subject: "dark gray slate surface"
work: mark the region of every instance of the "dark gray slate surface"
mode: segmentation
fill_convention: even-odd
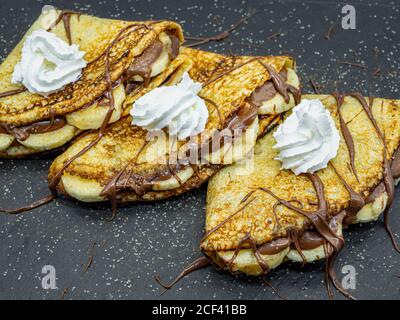
[[[64,288],[70,288],[65,298],[78,299],[124,299],[128,298],[159,299],[160,289],[152,278],[159,272],[166,281],[175,275],[186,263],[199,256],[198,243],[202,235],[206,187],[181,197],[160,203],[121,207],[119,217],[112,224],[106,221],[110,213],[108,206],[90,206],[63,199],[21,216],[0,216],[0,299],[30,298],[59,299]],[[79,10],[104,17],[111,17],[135,20],[168,18],[179,20],[189,35],[205,35],[224,29],[252,8],[259,8],[260,14],[241,28],[230,38],[235,45],[220,43],[203,47],[220,52],[228,52],[229,48],[236,54],[277,54],[288,50],[296,56],[305,91],[312,92],[307,82],[311,78],[323,85],[325,93],[337,89],[345,91],[358,90],[365,94],[400,99],[399,88],[399,13],[400,7],[398,1],[353,1],[357,11],[357,29],[348,31],[337,28],[329,42],[322,35],[338,17],[343,4],[332,1],[180,1],[176,0],[128,1],[103,0],[99,1],[53,1],[59,7]],[[381,221],[361,226],[355,226],[346,231],[347,246],[340,255],[337,265],[339,276],[342,265],[351,264],[357,269],[357,288],[352,294],[363,299],[399,298],[400,278],[400,258],[391,247]],[[191,275],[161,297],[172,299],[277,299],[276,295],[258,280],[242,276],[236,277],[207,268]],[[0,207],[22,205],[47,194],[46,179],[47,169],[52,160],[48,157],[40,160],[0,160]],[[318,263],[301,268],[297,265],[286,265],[273,272],[269,278],[281,293],[292,299],[326,299],[323,265]],[[42,6],[51,2],[43,1],[1,0],[0,5],[0,54],[3,59],[39,14]],[[56,267],[58,290],[45,291],[41,287],[41,268],[48,264]],[[400,202],[398,197],[392,210],[392,224],[396,234],[400,233]],[[337,60],[356,60],[358,56],[367,67],[366,70],[337,64]],[[95,247],[93,264],[87,273],[83,272],[93,241],[99,244]],[[282,32],[281,36],[273,40],[266,39],[275,32]],[[382,78],[371,75],[377,68],[381,68]],[[240,42],[254,46],[238,46]]]

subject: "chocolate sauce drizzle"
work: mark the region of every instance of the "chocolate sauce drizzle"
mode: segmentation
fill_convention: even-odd
[[[0,212],[12,215],[14,215],[28,211],[32,210],[36,208],[44,205],[53,201],[54,199],[53,195],[49,195],[31,204],[20,208],[14,209],[6,209],[0,208]]]
[[[348,226],[355,219],[358,212],[364,207],[365,203],[364,197],[360,194],[355,191],[345,180],[339,173],[336,168],[331,161],[329,164],[335,172],[344,186],[348,192],[350,196],[350,202],[347,209],[345,209],[346,215],[344,219],[344,226]]]
[[[66,33],[69,45],[72,45],[72,38],[70,20],[72,15],[77,15],[79,19],[81,14],[80,12],[76,12],[71,10],[62,10],[59,15],[57,19],[55,21],[52,26],[50,26],[47,30],[48,32],[52,30],[55,26],[57,26],[59,22],[63,21],[64,28]]]
[[[185,267],[181,273],[169,284],[164,284],[161,279],[159,275],[155,275],[155,279],[159,285],[163,287],[166,291],[170,289],[178,282],[183,278],[190,274],[191,273],[209,266],[211,263],[207,257],[206,256],[202,256],[189,264],[189,265]]]
[[[328,205],[325,197],[324,190],[324,186],[321,180],[318,175],[314,174],[305,174],[311,181],[313,185],[317,195],[318,203],[318,209],[315,211],[307,211],[295,206],[290,202],[280,198],[267,188],[259,188],[259,190],[263,191],[275,198],[278,202],[282,204],[288,208],[297,212],[304,216],[310,220],[317,231],[338,251],[342,248],[344,243],[343,239],[336,234],[329,226],[326,220],[328,217]]]
[[[0,98],[4,98],[10,96],[16,95],[23,92],[27,91],[28,90],[24,87],[22,88],[21,88],[0,93]]]
[[[153,179],[147,179],[141,176],[136,177],[131,171],[127,177],[124,174],[128,167],[132,163],[128,163],[121,171],[116,174],[104,188],[101,193],[101,195],[111,199],[113,211],[112,217],[115,217],[116,212],[117,194],[119,190],[125,189],[129,186],[138,196],[142,196],[144,192],[151,188],[155,180]],[[226,127],[226,128],[233,132],[238,129],[246,129],[252,122],[257,115],[257,108],[251,105],[245,106],[232,116]],[[260,58],[255,58],[249,60],[222,73],[206,82],[202,87],[205,87],[218,80],[222,77],[243,66],[259,59]],[[275,72],[276,73],[270,76],[275,78],[278,80],[273,82],[279,92],[288,92],[279,74]],[[205,149],[209,149],[212,143],[216,140],[220,142],[224,141],[225,136],[216,134],[209,142],[203,145],[199,149],[199,153]],[[175,178],[181,186],[182,182],[176,173],[176,169],[171,167],[168,160],[167,166],[168,165],[169,174],[166,175],[166,178],[175,177]],[[219,108],[217,104],[211,100],[203,97],[208,102],[217,110],[222,127],[224,126]],[[178,168],[184,166],[182,163],[177,163]],[[123,180],[121,185],[120,180]]]
[[[38,134],[51,132],[56,131],[62,128],[66,124],[66,120],[63,118],[52,118],[51,120],[47,120],[34,123],[30,125],[20,127],[16,127],[6,124],[0,124],[0,133],[4,133],[9,134],[13,136],[20,141],[24,141],[28,139],[31,134]]]
[[[373,191],[366,200],[350,186],[340,174],[332,162],[330,165],[350,195],[350,201],[348,207],[339,214],[332,218],[329,225],[325,222],[328,217],[328,206],[324,194],[324,187],[322,182],[318,176],[313,174],[306,174],[312,182],[317,194],[318,202],[318,210],[314,212],[308,212],[291,204],[291,203],[278,197],[266,188],[258,188],[274,197],[280,205],[281,204],[307,217],[313,224],[318,233],[311,231],[305,231],[301,236],[294,234],[288,230],[289,238],[278,239],[282,244],[281,246],[273,245],[274,241],[267,243],[253,251],[255,255],[260,254],[274,254],[284,249],[293,243],[296,249],[299,253],[305,262],[305,258],[301,251],[315,248],[323,244],[326,258],[326,273],[327,279],[330,279],[338,291],[351,300],[355,298],[343,288],[337,278],[334,267],[334,263],[344,244],[344,240],[341,236],[337,236],[335,231],[339,220],[343,220],[343,225],[346,226],[353,221],[358,212],[366,203],[370,203],[380,194],[386,190],[389,200],[384,214],[385,222],[385,227],[388,232],[396,252],[400,250],[391,231],[388,224],[388,213],[394,197],[394,178],[400,177],[400,153],[398,149],[390,162],[387,158],[388,149],[384,137],[373,116],[372,111],[373,99],[370,99],[370,104],[358,93],[351,93],[350,95],[359,101],[374,127],[380,139],[384,145],[384,179]],[[351,167],[354,174],[358,179],[354,164],[354,143],[351,134],[343,120],[340,113],[340,109],[345,95],[334,93],[337,104],[342,133],[344,134],[349,151],[352,164]],[[202,240],[203,241],[213,233],[225,224],[239,212],[241,212],[243,208],[230,216],[208,232]],[[235,254],[228,265],[232,263],[235,258],[242,247],[242,243],[250,238],[248,233],[236,248]],[[245,196],[241,203],[245,202],[254,194],[254,190]],[[326,281],[329,297],[334,298],[327,280]],[[271,245],[272,250],[265,251],[265,247],[269,249]],[[224,264],[222,268],[227,267]],[[251,202],[256,199],[252,198]]]
[[[387,206],[384,212],[384,222],[385,228],[390,238],[394,248],[400,254],[400,248],[390,227],[389,222],[389,215],[390,209],[394,199],[395,189],[394,178],[388,158],[388,150],[386,140],[375,119],[372,113],[372,108],[374,99],[370,98],[368,103],[365,99],[360,93],[355,92],[349,94],[359,101],[375,129],[375,130],[384,146],[383,163],[383,174],[384,178],[383,180],[388,197]]]
[[[66,34],[70,45],[72,44],[72,40],[70,24],[70,19],[71,15],[75,14],[79,17],[81,13],[73,11],[68,10],[65,10],[61,11],[58,17],[50,28],[47,29],[47,31],[51,31],[62,19],[64,21],[63,22]],[[11,96],[27,91],[25,87],[13,90],[11,90],[6,92],[0,93],[0,98]]]
[[[269,65],[258,59],[257,61],[268,71],[270,75],[276,89],[284,98],[286,103],[289,103],[290,99],[289,93],[293,94],[294,98],[296,104],[300,103],[301,95],[301,94],[300,90],[289,84],[285,82],[285,80],[278,74],[274,68]]]
[[[117,201],[118,183],[122,176],[126,171],[128,167],[135,164],[141,153],[145,148],[148,144],[146,141],[138,151],[133,159],[127,163],[124,167],[103,189],[100,195],[102,196],[106,196],[111,202],[112,206],[112,215],[111,220],[112,220],[116,217],[117,211]],[[128,183],[132,176],[132,172],[130,172],[124,183],[124,188],[126,188]]]
[[[332,94],[333,96],[336,100],[338,116],[339,118],[341,130],[346,144],[348,148],[350,160],[350,163],[353,173],[359,183],[359,181],[357,173],[355,166],[355,151],[354,142],[351,134],[348,127],[343,118],[341,112],[341,108],[344,101],[344,95],[337,92],[336,92]]]
[[[143,24],[130,24],[120,30],[115,38],[107,47],[97,60],[103,57],[105,58],[105,77],[107,84],[107,93],[109,101],[109,108],[103,121],[100,129],[97,138],[90,143],[78,153],[63,164],[62,168],[59,170],[49,182],[50,195],[40,200],[35,202],[28,206],[15,209],[0,209],[0,212],[11,214],[16,214],[34,209],[50,202],[57,196],[57,187],[65,170],[78,158],[80,157],[97,144],[102,138],[105,132],[107,126],[111,118],[115,108],[115,101],[112,93],[113,85],[111,78],[109,56],[111,50],[114,46],[121,38],[127,30],[136,27],[135,31],[136,31],[142,28],[150,28]]]
[[[123,38],[132,33],[144,28],[154,31],[149,25],[143,24],[130,24],[121,30],[111,44],[107,48],[104,54],[100,55],[101,56],[90,63],[92,63],[105,55],[106,67],[106,78],[108,86],[107,96],[108,96],[110,104],[109,109],[99,131],[98,137],[76,155],[67,161],[61,169],[53,178],[49,183],[49,187],[53,194],[53,195],[57,193],[56,189],[61,179],[63,172],[68,168],[71,163],[84,154],[98,143],[102,138],[114,110],[114,100],[112,92],[113,86],[111,79],[109,60],[110,51],[115,44]],[[162,46],[161,42],[157,41],[144,50],[143,54],[136,59],[139,64],[133,63],[123,76],[123,82],[135,75],[141,75],[144,79],[147,86],[150,78],[150,70],[148,67],[144,68],[140,68],[140,64],[147,66],[151,65],[154,62],[161,52]],[[124,167],[105,187],[101,192],[101,196],[107,196],[111,202],[112,206],[112,215],[111,220],[115,218],[117,210],[117,185],[119,180],[130,165],[134,164],[142,151],[143,151],[147,144],[147,141],[139,150],[136,156],[130,161]],[[133,175],[131,171],[124,183],[124,189]],[[136,29],[132,30],[128,33],[124,34],[127,30],[134,28],[132,27],[137,27]],[[154,24],[156,22],[151,22],[150,25]],[[171,55],[175,55],[174,51]],[[139,190],[139,187],[135,190]]]
[[[245,22],[253,17],[257,12],[258,11],[254,10],[248,15],[243,17],[236,22],[233,26],[226,30],[218,34],[212,36],[204,37],[196,37],[186,36],[185,38],[188,40],[192,40],[196,41],[190,44],[185,44],[186,47],[195,47],[215,41],[218,42],[223,40],[229,37],[232,32],[233,32]]]
[[[137,24],[132,24],[127,26],[120,30],[115,39],[110,43],[106,49],[105,54],[105,76],[107,84],[107,90],[109,101],[109,108],[103,121],[100,130],[99,130],[97,138],[87,145],[87,146],[74,156],[68,160],[49,182],[49,187],[54,197],[57,193],[56,187],[59,183],[64,172],[76,159],[80,157],[97,144],[102,138],[105,132],[107,126],[111,118],[115,108],[115,103],[113,93],[113,84],[111,79],[110,66],[109,55],[111,50],[114,46],[120,39],[124,33],[126,31],[134,27],[137,27]]]

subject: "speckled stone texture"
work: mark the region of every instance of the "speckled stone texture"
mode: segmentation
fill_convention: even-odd
[[[122,207],[116,220],[107,223],[110,214],[109,205],[81,205],[73,201],[62,199],[29,213],[17,216],[0,215],[0,299],[59,299],[67,287],[66,299],[278,299],[277,295],[258,279],[218,272],[211,267],[199,271],[191,275],[160,297],[161,290],[153,278],[157,272],[167,281],[189,262],[200,255],[198,245],[203,232],[206,186],[178,198],[153,204],[136,204]],[[211,34],[225,29],[251,9],[258,8],[259,14],[238,29],[227,41],[203,46],[203,48],[223,53],[273,55],[290,52],[296,57],[305,92],[313,92],[309,82],[310,78],[323,87],[322,92],[357,90],[365,94],[389,98],[400,98],[399,83],[400,4],[396,1],[352,1],[357,13],[357,30],[344,30],[338,25],[328,42],[323,35],[338,18],[344,4],[333,1],[248,1],[228,0],[224,1],[198,0],[182,1],[174,0],[128,1],[105,0],[97,1],[43,1],[1,0],[0,5],[0,28],[1,58],[5,57],[39,14],[42,6],[51,3],[59,7],[78,10],[100,16],[134,20],[149,19],[174,19],[182,24],[187,34],[194,36]],[[347,244],[337,262],[337,274],[342,278],[341,269],[344,265],[353,265],[357,272],[357,289],[350,292],[360,299],[399,299],[400,277],[400,256],[393,250],[381,220],[376,223],[350,227],[345,233]],[[0,208],[22,205],[47,194],[46,177],[51,156],[37,160],[0,160]],[[268,277],[270,281],[284,295],[290,299],[327,299],[322,262],[302,267],[294,264],[282,266]],[[45,291],[41,286],[41,270],[44,265],[52,265],[56,267],[58,289]],[[400,235],[400,190],[391,213],[393,230]],[[340,64],[339,60],[361,63],[363,68]],[[91,254],[94,260],[90,268],[83,272]],[[279,37],[267,39],[278,31]]]

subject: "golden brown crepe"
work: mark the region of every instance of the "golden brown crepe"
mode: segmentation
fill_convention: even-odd
[[[113,92],[115,103],[115,109],[110,122],[114,122],[121,117],[125,107],[127,93],[132,96],[127,98],[131,104],[139,95],[138,91],[145,93],[148,80],[154,81],[154,78],[144,79],[128,72],[130,67],[135,65],[144,55],[148,54],[154,44],[159,41],[163,47],[159,57],[150,66],[152,72],[157,73],[158,81],[163,81],[179,66],[172,51],[172,46],[176,51],[183,40],[182,28],[176,23],[168,21],[154,21],[134,22],[106,19],[65,11],[57,11],[49,22],[49,13],[43,13],[28,31],[21,41],[0,66],[0,95],[10,91],[22,89],[22,87],[11,83],[14,68],[21,58],[21,51],[27,36],[40,29],[48,30],[67,42],[70,34],[72,44],[78,45],[81,51],[85,52],[85,59],[88,63],[79,80],[63,89],[46,97],[26,91],[0,98],[0,124],[3,128],[0,132],[0,157],[13,157],[45,151],[59,147],[69,141],[77,134],[83,130],[99,128],[106,115],[108,99],[104,96],[107,90],[107,65],[109,65],[110,80],[113,84]],[[5,128],[19,128],[59,118],[66,119],[66,124],[59,130],[38,134],[31,134],[27,140],[18,139],[18,135]],[[135,87],[134,92],[127,92],[129,85]],[[103,117],[93,124],[94,118]],[[166,63],[170,64],[169,69],[165,71]],[[165,49],[171,52],[165,53]]]
[[[305,95],[301,99],[319,99],[330,112],[341,135],[340,146],[337,155],[330,163],[326,169],[319,170],[314,177],[305,175],[296,176],[292,171],[281,169],[281,163],[276,158],[279,152],[272,147],[276,144],[272,131],[259,140],[255,146],[254,170],[243,173],[239,164],[228,166],[219,171],[210,181],[208,187],[206,217],[206,234],[201,243],[201,250],[219,266],[232,272],[242,272],[252,275],[260,275],[288,260],[299,262],[309,262],[328,257],[332,252],[340,250],[343,244],[342,227],[349,224],[376,220],[390,205],[393,200],[394,184],[392,178],[400,178],[400,152],[396,153],[400,144],[400,100],[374,99],[364,99],[360,94],[345,97],[340,109],[341,122],[339,116],[340,96],[320,95]],[[354,145],[354,171],[351,164],[351,146],[349,138],[345,139],[344,134],[347,126]],[[328,204],[327,211],[323,210],[323,196],[318,203],[317,186],[325,188],[323,194]],[[308,215],[289,208],[288,204],[306,211]],[[372,101],[372,117],[367,116]],[[318,221],[317,226],[311,219]],[[319,216],[315,215],[319,207]],[[373,125],[376,120],[377,128]]]
[[[266,131],[274,124],[278,112],[283,110],[283,104],[278,104],[274,109],[277,113],[265,114],[260,121],[257,116],[258,108],[250,105],[249,98],[259,87],[268,84],[274,88],[270,75],[265,66],[268,65],[278,73],[285,70],[294,72],[294,61],[287,57],[247,57],[227,56],[191,49],[184,48],[179,58],[192,61],[192,66],[186,66],[192,79],[203,84],[203,88],[198,95],[206,101],[209,112],[209,119],[204,132],[193,139],[191,147],[186,142],[176,141],[177,148],[172,152],[172,146],[162,140],[146,142],[147,130],[131,125],[132,118],[129,116],[109,126],[100,142],[85,154],[77,158],[66,169],[64,164],[97,137],[97,132],[88,134],[79,139],[63,154],[56,159],[50,168],[49,181],[54,183],[54,179],[63,170],[61,182],[56,189],[66,195],[88,202],[111,199],[122,201],[158,200],[181,194],[199,186],[203,183],[223,165],[238,161],[251,152],[258,135]],[[189,148],[208,145],[210,138],[219,130],[229,127],[236,120],[245,119],[249,122],[244,133],[230,145],[226,144],[221,147],[222,153],[209,153],[205,163],[182,163],[180,156]],[[284,91],[288,96],[287,104],[294,105],[294,94]],[[172,164],[167,162],[172,156],[178,154],[178,161]],[[226,157],[230,149],[242,151]],[[180,79],[176,76],[174,81],[166,84],[171,85]],[[274,91],[273,98],[280,93]],[[235,144],[235,148],[229,147]]]

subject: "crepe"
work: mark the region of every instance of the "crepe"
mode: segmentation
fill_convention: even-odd
[[[292,171],[281,169],[281,162],[277,160],[278,150],[273,148],[276,143],[272,131],[258,141],[255,148],[254,171],[243,174],[239,164],[228,166],[219,171],[209,182],[207,196],[206,219],[206,233],[201,243],[201,250],[217,265],[234,273],[241,272],[251,275],[262,275],[288,260],[304,263],[326,258],[340,250],[343,245],[342,227],[352,223],[359,223],[377,220],[380,214],[385,211],[385,223],[388,222],[388,211],[394,195],[394,187],[393,178],[400,178],[400,152],[397,151],[400,143],[400,100],[368,99],[356,93],[345,97],[338,95],[305,95],[301,99],[317,99],[321,101],[333,117],[341,136],[339,149],[336,157],[331,160],[327,168],[319,171],[313,175],[295,175]],[[367,115],[372,101],[372,117]],[[317,188],[322,188],[323,193],[317,193]],[[327,210],[323,208],[326,198]],[[302,214],[297,208],[307,212]],[[350,134],[346,134],[346,127]]]
[[[164,81],[183,61],[175,61],[180,45],[183,41],[183,34],[180,26],[174,22],[166,21],[154,21],[134,22],[105,19],[67,11],[56,11],[51,14],[46,10],[32,26],[21,41],[0,66],[0,95],[7,93],[15,93],[0,98],[0,157],[15,157],[42,152],[60,147],[72,139],[82,131],[100,128],[107,115],[110,99],[106,95],[108,91],[108,80],[113,84],[114,110],[109,120],[109,124],[122,118],[127,101],[131,103],[142,94],[155,86],[154,81],[158,83]],[[27,36],[40,29],[48,30],[67,42],[78,45],[80,50],[85,52],[84,58],[88,63],[79,80],[61,90],[46,97],[26,91],[20,92],[25,88],[11,83],[14,68],[21,59],[21,52]],[[162,47],[155,53],[155,47]],[[54,126],[54,120],[59,121]]]
[[[97,137],[97,132],[88,134],[79,139],[63,154],[56,159],[49,170],[50,187],[56,187],[59,192],[82,201],[91,202],[109,200],[122,202],[133,201],[150,201],[168,198],[188,191],[199,186],[224,165],[239,161],[252,152],[257,137],[274,125],[278,114],[287,108],[294,105],[294,96],[298,95],[299,82],[294,70],[294,61],[287,57],[247,57],[227,56],[191,49],[183,48],[180,58],[192,61],[192,66],[187,66],[191,79],[204,84],[199,96],[205,100],[209,113],[206,129],[188,143],[174,140],[170,142],[169,136],[155,141],[147,139],[147,131],[139,127],[131,125],[132,118],[128,116],[108,127],[98,144],[84,154],[71,161],[81,150]],[[222,145],[199,159],[183,162],[182,157],[189,151],[207,150],[216,134],[227,128],[234,129],[238,123],[246,128],[241,135]],[[280,95],[279,90],[286,96],[285,103],[277,103],[258,120],[259,105],[255,105],[251,99],[252,94],[264,86],[268,86],[271,97],[265,101]],[[274,81],[281,80],[282,83],[274,84],[266,67],[272,68],[275,77]],[[289,75],[286,82],[280,78],[279,72],[285,72]],[[170,85],[180,80],[177,75],[174,81],[166,84]],[[292,81],[293,87],[285,83]]]

